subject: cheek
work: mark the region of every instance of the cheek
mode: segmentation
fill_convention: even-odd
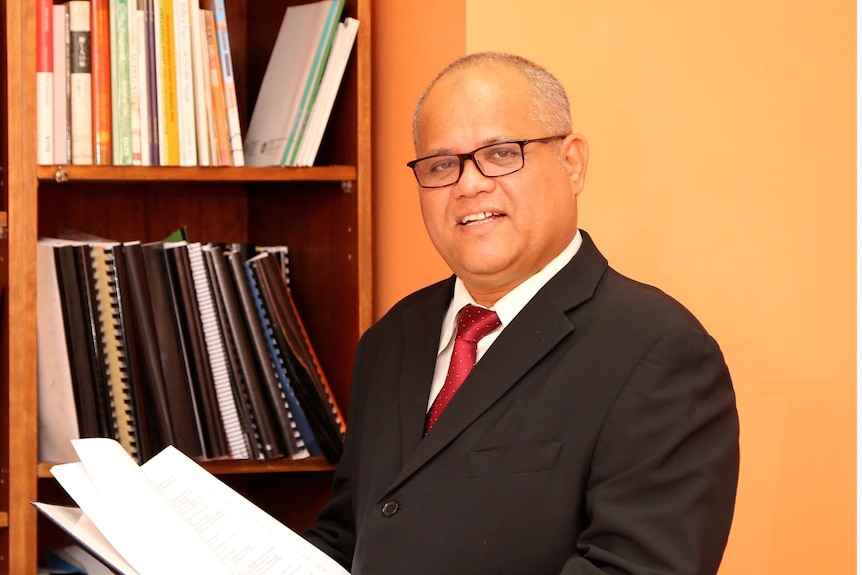
[[[446,204],[444,194],[429,194],[424,190],[420,190],[420,208],[422,217],[427,231],[432,238],[436,236],[441,231],[445,217]]]

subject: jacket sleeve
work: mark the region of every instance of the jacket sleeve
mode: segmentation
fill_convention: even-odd
[[[588,525],[577,541],[578,554],[567,560],[562,575],[711,575],[717,572],[729,533],[735,501],[739,464],[739,428],[734,392],[725,361],[714,339],[698,329],[686,328],[667,333],[644,356],[621,391],[603,425],[595,451],[586,494]]]
[[[355,509],[352,478],[357,463],[354,446],[359,443],[360,426],[356,416],[358,412],[358,377],[360,360],[366,339],[362,337],[358,345],[353,376],[351,403],[348,415],[348,431],[343,452],[335,473],[332,486],[332,497],[318,515],[314,526],[304,531],[302,535],[349,571],[351,570],[357,536],[356,532]]]

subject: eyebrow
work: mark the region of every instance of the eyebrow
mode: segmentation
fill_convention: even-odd
[[[480,143],[475,149],[498,143],[513,141],[517,141],[523,138],[519,138],[504,136],[499,136],[497,137],[492,137],[481,141]],[[440,149],[430,151],[422,154],[418,157],[428,157],[446,155],[456,155],[460,153],[469,153],[467,152],[459,152],[449,148],[438,148]]]

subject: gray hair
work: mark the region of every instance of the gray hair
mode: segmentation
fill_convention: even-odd
[[[414,110],[412,127],[413,133],[414,147],[418,147],[418,119],[419,113],[429,93],[441,79],[456,71],[470,67],[488,63],[497,63],[511,67],[523,75],[529,84],[531,99],[530,117],[551,134],[568,134],[572,132],[572,124],[569,100],[565,89],[557,78],[543,67],[521,56],[497,52],[490,51],[470,54],[456,60],[443,69],[433,81],[429,84],[420,97]]]

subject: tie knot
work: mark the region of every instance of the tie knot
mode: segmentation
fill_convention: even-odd
[[[456,336],[456,340],[476,342],[500,325],[501,323],[496,312],[469,304],[461,309],[458,314],[458,324]]]

